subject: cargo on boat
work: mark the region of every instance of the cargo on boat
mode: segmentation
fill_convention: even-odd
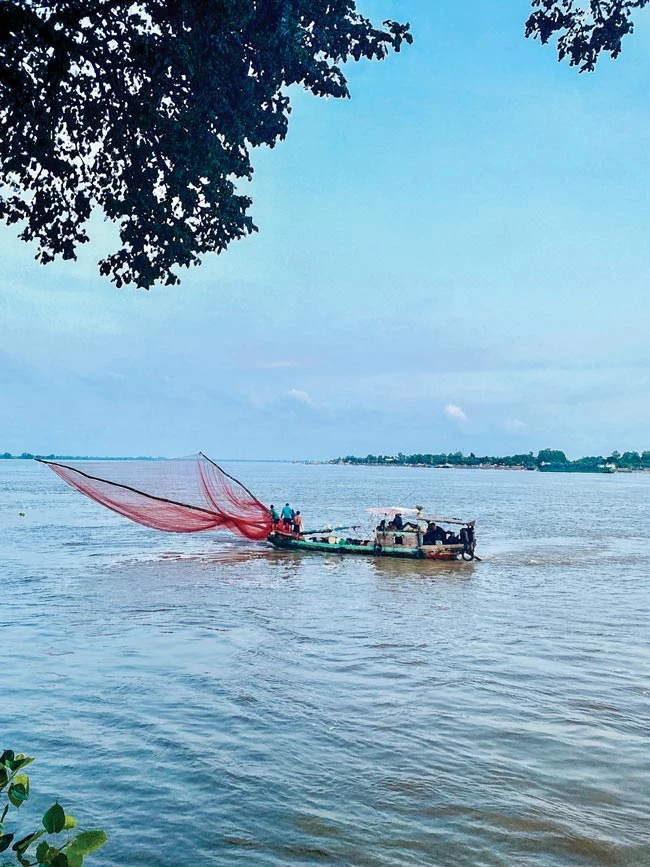
[[[359,531],[357,526],[327,529],[315,532],[295,533],[281,523],[275,526],[266,540],[276,548],[332,554],[348,554],[365,556],[444,561],[463,560],[469,561],[475,559],[475,522],[425,515],[418,509],[391,509],[368,509],[373,516],[383,516],[371,535],[364,536],[350,531]],[[401,517],[405,514],[410,516],[405,522]]]

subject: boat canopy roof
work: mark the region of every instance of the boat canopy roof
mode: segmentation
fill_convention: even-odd
[[[414,508],[392,507],[373,507],[366,510],[370,515],[378,517],[393,517],[397,514],[406,515],[415,515],[416,520],[420,521],[451,524],[468,525],[474,525],[475,522],[462,519],[455,517],[446,517],[424,514],[421,509]]]
[[[392,507],[375,507],[373,508],[368,508],[367,511],[371,515],[384,517],[385,516],[394,516],[397,514],[408,514],[417,515],[419,510],[414,508]]]

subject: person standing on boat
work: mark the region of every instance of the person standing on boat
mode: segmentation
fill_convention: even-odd
[[[302,535],[303,531],[303,523],[300,511],[296,511],[293,520],[293,533],[297,535]]]
[[[285,531],[290,532],[292,527],[294,515],[295,515],[294,510],[290,507],[289,503],[286,503],[281,512],[281,516]]]
[[[276,527],[280,519],[280,514],[275,508],[273,504],[271,504],[269,511],[272,521],[273,526]]]
[[[292,522],[294,515],[294,511],[287,502],[282,509],[281,514],[282,519],[286,522]]]

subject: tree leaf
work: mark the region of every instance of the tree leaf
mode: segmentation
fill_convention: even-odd
[[[0,837],[0,852],[5,851],[9,846],[14,838],[14,834],[2,834]]]
[[[26,766],[34,761],[34,757],[27,757],[19,753],[15,758],[10,764],[11,769],[15,771]]]
[[[51,865],[53,861],[61,851],[59,848],[51,846],[47,841],[43,841],[37,848],[36,855],[38,863],[44,865]]]
[[[12,781],[7,792],[7,796],[12,805],[18,808],[28,799],[28,789],[24,783],[13,783]]]
[[[64,826],[64,830],[70,830],[76,827],[77,823],[75,818],[71,816],[66,814]]]
[[[63,809],[57,802],[47,810],[43,817],[43,826],[48,833],[59,833],[65,827],[65,814]]]
[[[68,859],[68,863],[69,867],[82,867],[84,858],[84,856],[72,850],[72,852],[69,846],[66,852]]]
[[[14,777],[13,784],[25,786],[24,787],[29,796],[29,777],[24,774],[19,774]]]
[[[200,263],[202,254],[223,252],[231,242],[257,231],[249,211],[251,198],[240,193],[238,179],[252,179],[250,149],[284,140],[289,122],[291,84],[300,84],[316,96],[342,98],[350,96],[341,65],[351,58],[381,59],[412,40],[408,25],[386,20],[380,30],[356,10],[355,0],[287,0],[151,3],[16,0],[0,3],[3,30],[0,40],[0,113],[3,123],[0,141],[0,178],[12,177],[11,189],[0,194],[0,218],[10,225],[23,223],[20,239],[37,243],[37,260],[44,264],[58,257],[75,258],[78,247],[89,240],[85,226],[95,204],[104,211],[105,218],[119,225],[121,246],[99,264],[100,273],[110,275],[117,286],[134,283],[147,290],[156,282],[174,286],[180,281],[174,269]]]
[[[33,832],[15,843],[12,848],[15,851],[22,855],[34,841],[38,839],[45,833],[42,829],[38,831]]]
[[[108,839],[106,833],[100,829],[95,829],[82,832],[72,841],[68,848],[68,853],[72,852],[84,856],[102,847]]]

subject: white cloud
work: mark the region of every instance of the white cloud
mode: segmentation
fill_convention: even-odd
[[[263,393],[256,391],[250,393],[247,399],[248,404],[257,410],[272,411],[283,403],[289,400],[308,407],[313,408],[314,404],[310,396],[306,391],[294,388],[291,388],[284,392],[275,394]]]
[[[313,406],[313,402],[308,393],[304,391],[292,388],[287,391],[286,394],[291,399],[309,406]]]
[[[450,403],[445,406],[444,410],[444,414],[449,418],[455,421],[464,422],[468,420],[467,416],[460,406]]]
[[[265,401],[257,394],[252,394],[249,398],[249,402],[252,407],[256,409],[264,409],[267,405]]]
[[[509,431],[513,433],[522,433],[528,429],[528,425],[524,422],[516,418],[506,419],[505,428]]]

